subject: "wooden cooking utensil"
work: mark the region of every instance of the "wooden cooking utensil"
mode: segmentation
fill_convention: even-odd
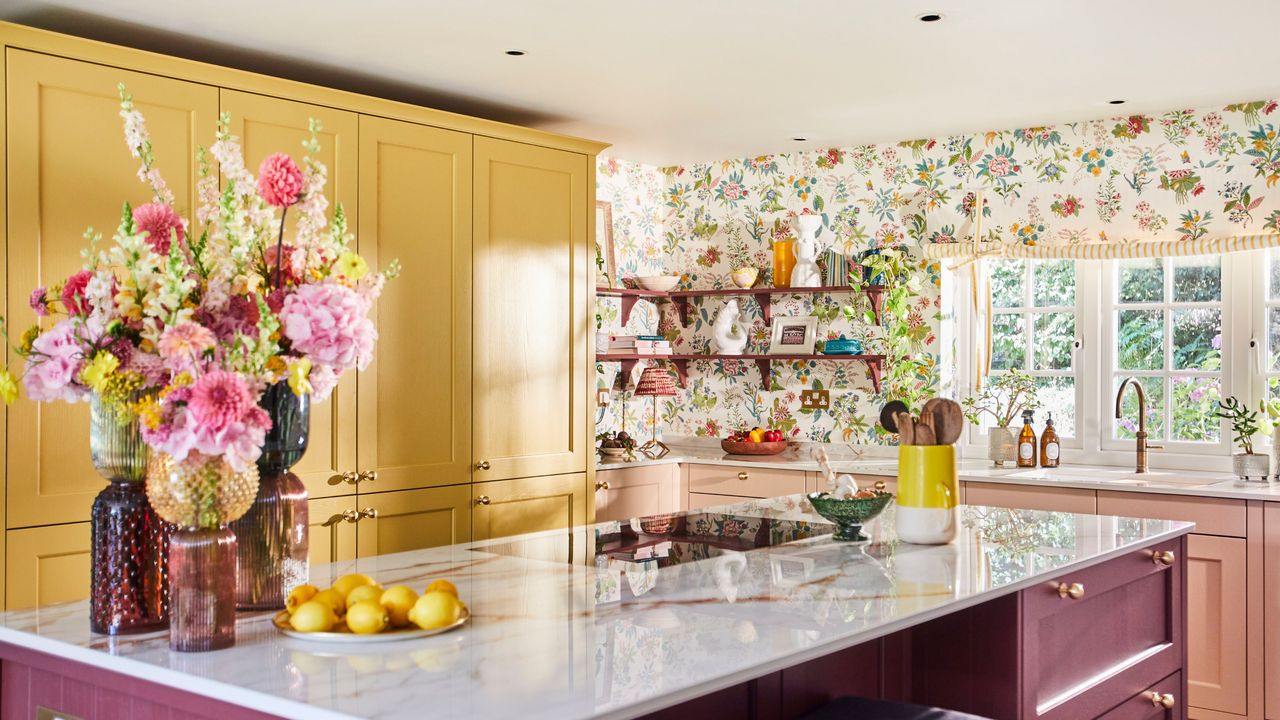
[[[915,423],[911,416],[908,412],[900,412],[894,417],[895,421],[900,445],[911,445],[915,444]]]
[[[959,438],[963,430],[964,420],[963,411],[960,405],[954,401],[948,399],[934,398],[925,404],[923,412],[931,415],[933,422],[932,426],[937,444],[944,445],[954,444]]]
[[[896,416],[900,413],[907,413],[910,409],[901,401],[895,400],[886,403],[881,412],[879,420],[882,427],[891,433],[898,433],[898,428],[896,422]]]
[[[921,424],[914,427],[914,444],[919,445],[936,445],[936,440],[933,428],[927,425]]]

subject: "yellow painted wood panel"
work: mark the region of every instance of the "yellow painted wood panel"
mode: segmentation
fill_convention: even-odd
[[[145,114],[159,168],[176,197],[179,210],[189,217],[195,205],[196,145],[211,142],[217,125],[218,99],[216,88],[11,49],[7,50],[7,103],[8,305],[16,335],[35,318],[26,308],[29,291],[38,285],[53,287],[81,267],[82,233],[91,225],[108,237],[119,222],[122,203],[142,204],[152,199],[150,188],[136,178],[137,163],[124,143],[115,85],[126,82],[139,110]],[[105,483],[92,468],[88,450],[88,404],[36,403],[23,398],[9,409],[7,460],[9,473],[7,527],[11,528],[88,520],[92,499]]]
[[[397,258],[404,268],[400,277],[388,283],[373,313],[379,329],[379,344],[372,365],[358,377],[360,470],[377,472],[377,480],[360,484],[362,493],[469,483],[471,476],[472,259],[471,255],[472,137],[466,134],[362,116],[360,163],[361,220],[359,227],[359,249],[369,263],[382,268]]]
[[[1225,712],[1243,714],[1247,712],[1247,649],[1248,640],[1246,590],[1246,540],[1197,534],[1188,536],[1187,581],[1188,642],[1187,667],[1190,705]]]
[[[317,135],[322,150],[315,157],[327,167],[328,182],[324,191],[331,215],[341,203],[353,233],[358,223],[358,183],[359,165],[358,116],[353,113],[277,98],[222,89],[220,93],[221,111],[230,113],[232,134],[241,138],[247,169],[256,174],[263,159],[276,152],[288,153],[301,167],[305,151],[301,144],[310,138],[309,123],[313,117],[321,123],[322,129]],[[355,379],[349,373],[334,390],[330,397],[312,408],[308,451],[293,471],[304,481],[311,497],[335,496],[354,492],[354,487],[342,481],[341,473],[356,470],[356,446]],[[293,211],[285,214],[286,240],[294,234],[300,213]]]
[[[585,473],[474,483],[471,488],[473,498],[472,527],[473,539],[477,541],[526,533],[569,528],[584,524],[586,517],[586,502]]]
[[[978,505],[1059,512],[1070,512],[1086,514],[1097,514],[1097,500],[1095,491],[1067,488],[1039,487],[971,482],[965,484],[965,502],[970,505]]]
[[[474,263],[474,457],[480,464],[477,481],[585,471],[591,444],[586,428],[587,346],[587,308],[590,291],[587,267],[589,158],[580,154],[479,137],[475,138]]]
[[[8,531],[6,543],[6,610],[16,610],[85,599],[89,594],[91,537],[89,522]]]
[[[351,519],[357,507],[356,495],[350,495],[342,497],[313,498],[308,501],[309,547],[309,559],[313,567],[312,582],[320,586],[333,580],[321,566],[331,563],[355,559],[356,555],[357,533],[356,522]]]
[[[595,512],[594,523],[612,520],[625,521],[635,518],[680,511],[677,493],[678,484],[677,475],[678,468],[674,465],[654,465],[596,472],[594,487]]]
[[[471,495],[470,485],[359,495],[360,520],[357,525],[358,547],[359,558],[469,542],[472,534]]]

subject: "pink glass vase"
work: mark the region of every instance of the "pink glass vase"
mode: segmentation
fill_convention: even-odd
[[[235,642],[236,536],[229,528],[224,527],[216,529],[180,529],[172,533],[169,552],[170,601],[170,649],[179,652],[202,652],[231,647]]]

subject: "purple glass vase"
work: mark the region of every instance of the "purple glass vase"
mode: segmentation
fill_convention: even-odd
[[[215,650],[230,647],[235,643],[236,536],[228,527],[216,529],[179,529],[172,533],[169,552],[170,598],[170,649],[179,652],[195,652]]]
[[[267,387],[259,404],[271,415],[272,425],[266,436],[261,457],[258,461],[259,489],[253,505],[244,516],[231,525],[238,538],[236,601],[240,610],[266,610],[283,608],[292,589],[309,581],[308,496],[304,483],[289,470],[303,456],[308,444],[310,403],[307,395],[297,396],[283,381]]]

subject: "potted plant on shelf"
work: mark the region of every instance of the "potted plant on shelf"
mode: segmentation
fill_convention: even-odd
[[[929,332],[928,323],[911,324],[910,319],[911,308],[919,295],[919,277],[910,254],[902,248],[884,247],[861,261],[868,269],[863,281],[864,288],[871,283],[865,278],[873,278],[885,287],[882,293],[879,323],[866,293],[859,294],[856,303],[843,308],[845,317],[852,322],[861,322],[860,340],[869,354],[881,354],[885,356],[881,381],[882,396],[906,403],[910,408],[918,409],[929,394],[929,377],[931,366],[923,352],[923,346]]]
[[[1235,442],[1243,449],[1244,453],[1237,453],[1232,456],[1233,470],[1243,481],[1267,482],[1270,472],[1269,455],[1253,452],[1252,437],[1261,431],[1258,412],[1250,410],[1236,397],[1232,396],[1218,403],[1220,408],[1216,415],[1231,422]]]
[[[975,425],[981,426],[982,415],[989,415],[997,425],[988,431],[988,456],[996,467],[1003,467],[1004,462],[1016,460],[1016,439],[1010,425],[1023,411],[1039,409],[1040,405],[1037,395],[1034,377],[1023,371],[1015,369],[989,377],[987,383],[976,396],[967,397],[962,403],[966,419]]]

